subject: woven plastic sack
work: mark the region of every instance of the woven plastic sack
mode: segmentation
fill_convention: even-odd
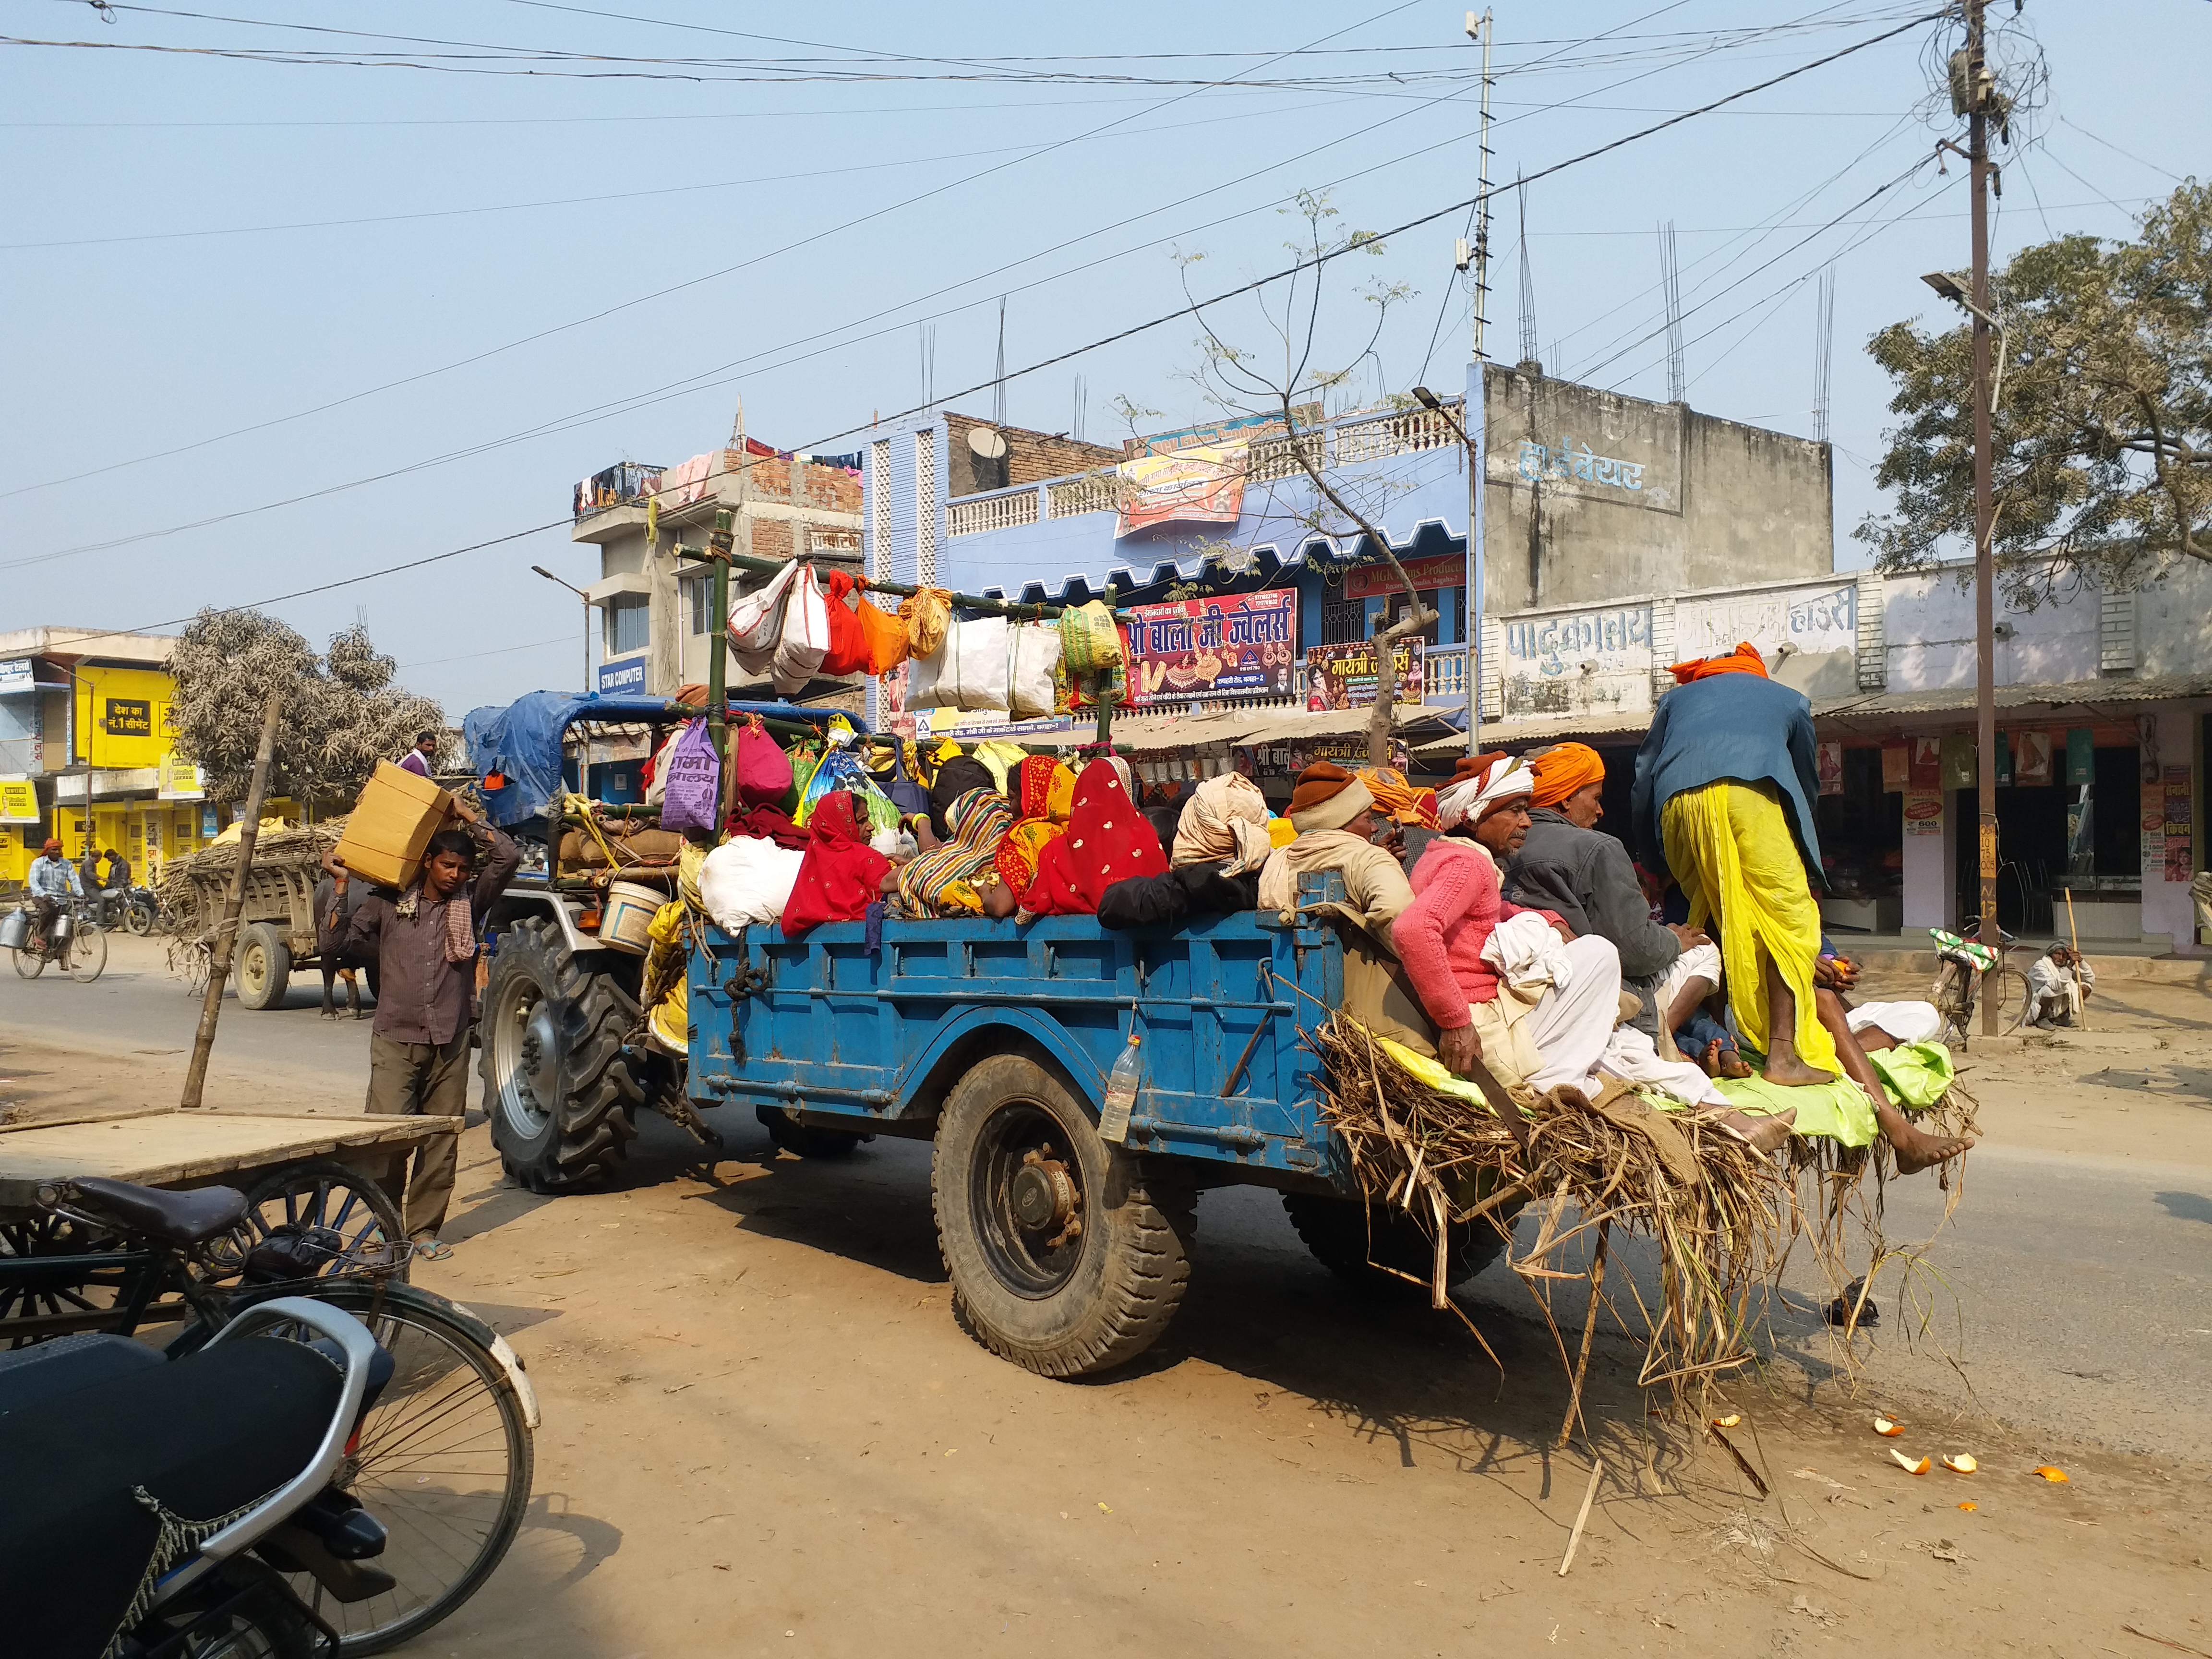
[[[856,599],[855,611],[867,643],[866,672],[879,677],[891,672],[910,655],[911,648],[907,626],[899,615],[884,611],[867,599],[864,592]]]
[[[669,756],[663,771],[665,780],[661,811],[661,828],[671,830],[712,832],[718,827],[720,767],[706,721],[695,720],[685,730]]]
[[[665,793],[667,763],[675,745],[681,737],[684,728],[680,726],[660,744],[650,763],[653,775],[645,792],[644,805],[658,808],[662,803]]]
[[[819,670],[830,641],[828,606],[809,569],[803,568],[791,587],[786,606],[781,633],[775,647],[770,672],[777,693],[787,696],[799,692]]]
[[[819,673],[840,678],[858,674],[868,670],[869,639],[853,603],[856,579],[842,570],[829,573],[825,606],[830,642],[819,663]],[[861,608],[873,609],[861,600]]]
[[[777,804],[797,821],[795,815],[813,773],[821,762],[822,751],[818,744],[808,740],[787,753],[793,770],[793,786]]]
[[[802,850],[781,848],[766,839],[740,836],[726,842],[705,855],[698,883],[703,907],[716,925],[731,933],[749,925],[778,921],[793,889],[805,855]]]
[[[923,588],[902,602],[899,613],[907,626],[911,657],[933,657],[941,647],[951,619],[951,592],[944,589]]]
[[[1085,678],[1121,666],[1126,659],[1120,631],[1104,603],[1096,600],[1063,611],[1059,619],[1059,631],[1069,674]]]
[[[756,716],[750,717],[738,732],[733,754],[736,791],[740,800],[746,808],[775,805],[792,791],[793,776],[790,758]]]
[[[769,673],[781,635],[788,593],[798,574],[798,566],[787,564],[763,587],[733,602],[726,629],[733,653],[747,677],[757,679]]]

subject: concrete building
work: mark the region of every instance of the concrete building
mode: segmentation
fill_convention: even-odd
[[[0,882],[20,884],[46,836],[55,836],[76,858],[90,844],[120,850],[141,874],[163,860],[195,850],[219,830],[218,812],[205,802],[197,769],[175,758],[169,718],[174,684],[167,670],[173,639],[51,625],[0,632]]]
[[[602,574],[583,590],[599,617],[600,656],[591,690],[672,696],[683,684],[705,683],[710,627],[706,578],[678,574],[678,547],[704,548],[717,511],[726,507],[735,514],[734,551],[777,561],[799,556],[859,570],[861,554],[861,487],[854,457],[784,456],[757,442],[708,452],[672,469],[624,463],[576,486],[572,539],[599,547]],[[773,695],[765,690],[733,686],[733,694]]]

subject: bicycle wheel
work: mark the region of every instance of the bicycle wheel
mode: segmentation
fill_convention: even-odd
[[[489,1328],[445,1300],[411,1286],[379,1285],[362,1279],[328,1279],[283,1287],[284,1294],[308,1294],[359,1316],[394,1362],[393,1376],[363,1419],[337,1480],[388,1530],[386,1549],[371,1563],[398,1580],[392,1590],[351,1604],[337,1602],[308,1574],[289,1574],[294,1590],[342,1637],[342,1654],[377,1654],[410,1641],[442,1620],[475,1592],[502,1559],[520,1527],[532,1486],[533,1448],[524,1404],[489,1345],[496,1339]]]
[[[19,975],[27,979],[34,979],[41,974],[46,964],[46,957],[43,949],[34,946],[17,947],[12,951],[15,969]]]
[[[67,970],[73,980],[80,983],[91,983],[98,979],[106,965],[108,947],[106,932],[98,928],[81,927],[73,936],[69,946]]]
[[[236,1232],[210,1245],[204,1256],[212,1278],[226,1280],[242,1271],[247,1255],[264,1242],[276,1237],[285,1243],[282,1266],[288,1279],[341,1274],[378,1267],[400,1256],[393,1276],[404,1280],[409,1267],[403,1253],[393,1249],[405,1239],[399,1208],[379,1184],[335,1158],[314,1158],[276,1169],[247,1191],[247,1212]]]

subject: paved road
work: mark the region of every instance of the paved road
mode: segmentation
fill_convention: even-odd
[[[1934,1323],[1929,1339],[1910,1344],[1896,1267],[1876,1280],[1884,1319],[1868,1375],[1875,1385],[1969,1404],[2023,1425],[2047,1425],[2131,1449],[2212,1460],[2212,1421],[2200,1404],[2212,1391],[2212,1165],[2008,1148],[1998,1136],[1973,1153],[1963,1201],[1917,1278]],[[168,1054],[189,1047],[199,1006],[165,974],[156,946],[118,939],[109,972],[89,988],[49,975],[33,983],[0,971],[0,1071],[9,1027],[49,1041],[64,1030],[109,1054]],[[319,1018],[319,985],[296,983],[283,1010],[254,1012],[226,1000],[217,1044],[218,1061],[313,1070],[348,1088],[366,1080],[368,1023]],[[1215,1252],[1301,1251],[1272,1193],[1234,1187],[1207,1193],[1201,1206],[1198,1276]],[[1776,1317],[1784,1364],[1774,1375],[1793,1392],[1827,1370],[1828,1336],[1814,1310],[1826,1292],[1811,1273],[1792,1271],[1789,1308]],[[1925,1176],[1889,1187],[1885,1230],[1893,1246],[1934,1231],[1943,1195]],[[1504,1270],[1494,1267],[1469,1288],[1494,1318],[1531,1319],[1527,1295]],[[877,1152],[921,1192],[927,1190],[927,1148],[879,1139]],[[1579,1320],[1580,1306],[1571,1286],[1559,1297],[1560,1316]],[[1631,1249],[1627,1257],[1648,1284],[1650,1261]]]

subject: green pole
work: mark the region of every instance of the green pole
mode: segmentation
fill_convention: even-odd
[[[708,727],[718,760],[726,765],[728,757],[726,728],[726,624],[733,515],[726,508],[716,512],[709,552],[713,566],[710,581],[710,628],[708,709]]]
[[[1110,744],[1114,697],[1111,672],[1110,669],[1095,677],[1094,684],[1097,708],[1097,743],[1102,745]],[[1115,609],[1115,588],[1110,582],[1104,591],[1104,603],[1110,614]]]

